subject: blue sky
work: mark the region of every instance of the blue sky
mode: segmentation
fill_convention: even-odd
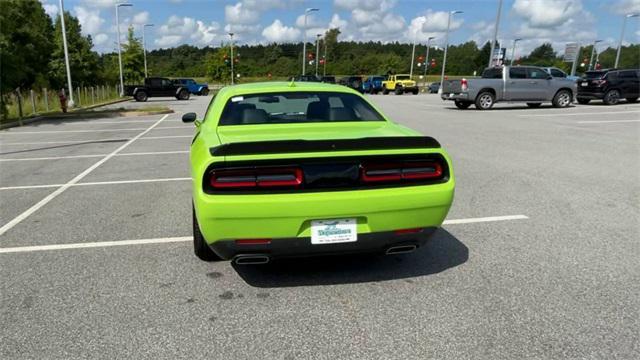
[[[147,23],[155,24],[146,30],[146,44],[149,49],[171,47],[183,44],[219,46],[223,40],[227,42],[229,29],[234,32],[239,43],[264,43],[301,41],[304,28],[302,15],[306,7],[320,8],[308,18],[307,33],[310,38],[330,27],[340,27],[342,34],[340,39],[362,41],[392,41],[411,42],[414,38],[423,44],[429,36],[435,36],[434,45],[443,43],[448,10],[461,10],[465,12],[454,16],[450,41],[455,44],[471,40],[482,43],[491,38],[499,0],[493,0],[272,0],[127,0],[134,6],[121,8],[120,17],[122,29],[131,24],[135,25],[137,37],[141,37],[141,25]],[[621,31],[623,13],[640,13],[640,0],[504,0],[498,38],[508,44],[516,37],[525,39],[518,44],[521,53],[525,53],[544,42],[551,42],[557,51],[563,52],[565,42],[576,41],[590,44],[596,39],[604,40],[598,47],[616,46]],[[85,33],[92,35],[97,52],[115,51],[116,30],[114,4],[118,0],[65,0],[65,9],[79,18]],[[639,18],[632,18],[627,21],[624,43],[640,43]],[[58,0],[41,0],[50,16],[58,12]]]

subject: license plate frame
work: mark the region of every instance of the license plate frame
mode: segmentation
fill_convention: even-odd
[[[355,242],[357,241],[357,220],[354,218],[343,218],[339,219],[315,220],[311,221],[311,245],[321,245],[342,243]]]

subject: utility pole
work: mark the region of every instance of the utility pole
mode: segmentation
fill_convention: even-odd
[[[580,56],[581,46],[580,42],[579,44],[578,42],[577,45],[576,55],[573,62],[571,70],[571,76],[574,76],[576,71],[577,65],[577,61]]]
[[[622,29],[619,41],[614,68],[618,67],[621,50],[625,30],[626,22],[627,18],[631,18],[640,16],[640,14],[635,14],[631,13],[633,14],[628,14],[623,18],[623,22]]]
[[[452,15],[463,13],[463,11],[456,10],[454,11],[450,11],[448,16],[447,29],[445,37],[445,44],[443,60],[441,78],[440,84],[439,93],[442,93],[442,90],[444,81],[446,62],[448,46],[449,39],[448,41],[451,19]]]
[[[59,4],[61,24],[63,43],[65,62],[67,77],[67,83],[69,94],[69,101],[68,106],[72,109],[75,105],[73,96],[73,92],[71,76],[69,60],[68,49],[66,34],[64,15],[64,9],[63,0],[59,0]]]
[[[493,60],[495,48],[497,42],[497,38],[500,20],[501,15],[501,11],[503,3],[503,0],[499,0],[499,4],[494,28],[494,32],[493,41],[492,39],[490,54],[489,63],[488,67],[492,67],[493,65]]]
[[[322,34],[317,34],[316,43],[316,47],[315,66],[315,76],[318,77],[319,59],[320,58],[319,51],[319,41]]]
[[[511,57],[510,62],[510,66],[513,66],[514,61],[515,57],[515,53],[516,47],[517,42],[522,40],[522,38],[517,38],[513,40],[513,44]]]
[[[145,28],[154,26],[154,24],[145,24],[143,25],[142,34],[143,46],[144,60],[144,64],[145,78],[149,77],[148,76],[147,62],[146,53],[145,31]]]
[[[597,43],[604,41],[602,40],[595,40],[593,44],[591,55],[590,57],[588,70],[590,71],[592,70],[594,65],[593,62],[596,51],[596,47]]]
[[[411,79],[413,74],[414,62],[416,45],[417,34],[414,34],[414,39],[412,48],[411,63],[410,73],[410,77]]]
[[[326,76],[327,57],[327,46],[326,37],[324,40],[324,46],[323,69],[323,76]]]
[[[427,76],[427,71],[431,63],[429,59],[429,55],[430,45],[431,40],[435,39],[435,37],[428,37],[427,41],[427,45],[425,61],[424,66],[424,87],[426,90]]]
[[[306,71],[306,59],[307,55],[306,52],[307,36],[306,31],[307,33],[307,19],[308,15],[310,12],[319,11],[319,9],[315,8],[308,8],[305,10],[304,17],[304,30],[303,28],[304,35],[303,46],[302,67],[302,75],[305,75]]]
[[[119,62],[120,82],[120,97],[124,96],[124,89],[123,70],[121,50],[120,28],[119,27],[119,13],[118,9],[122,6],[126,6],[130,7],[134,5],[128,3],[115,3],[116,17],[117,40],[118,48],[118,58]]]
[[[230,58],[231,64],[231,85],[234,85],[235,81],[234,76],[234,66],[233,47],[233,39],[234,33],[231,32],[227,34],[230,36],[230,46],[231,60]]]

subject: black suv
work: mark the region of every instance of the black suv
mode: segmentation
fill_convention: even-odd
[[[578,86],[577,101],[581,104],[588,104],[591,100],[600,99],[607,105],[615,105],[623,98],[632,103],[637,101],[640,94],[640,70],[634,69],[619,70],[617,69],[604,69],[606,70],[587,71],[582,79],[578,81]]]
[[[362,88],[363,81],[362,77],[358,76],[348,76],[341,78],[338,82],[338,84],[349,87],[362,93],[364,92],[363,87]]]

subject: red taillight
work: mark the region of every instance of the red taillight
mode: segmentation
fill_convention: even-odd
[[[423,231],[423,228],[413,228],[411,229],[405,229],[395,230],[394,233],[396,235],[412,234],[419,233]]]
[[[241,169],[215,170],[211,172],[210,183],[212,187],[217,189],[240,188],[273,187],[297,187],[303,183],[303,173],[301,169],[297,168],[256,168],[254,169]]]
[[[467,91],[468,89],[468,82],[466,78],[462,78],[464,79],[461,79],[461,87],[462,91]]]
[[[236,245],[267,245],[271,243],[271,239],[239,239],[235,240]]]
[[[420,180],[437,179],[443,176],[443,169],[440,163],[429,161],[431,162],[413,162],[370,164],[363,164],[361,168],[361,180],[366,183],[371,182],[395,182],[405,180]]]

